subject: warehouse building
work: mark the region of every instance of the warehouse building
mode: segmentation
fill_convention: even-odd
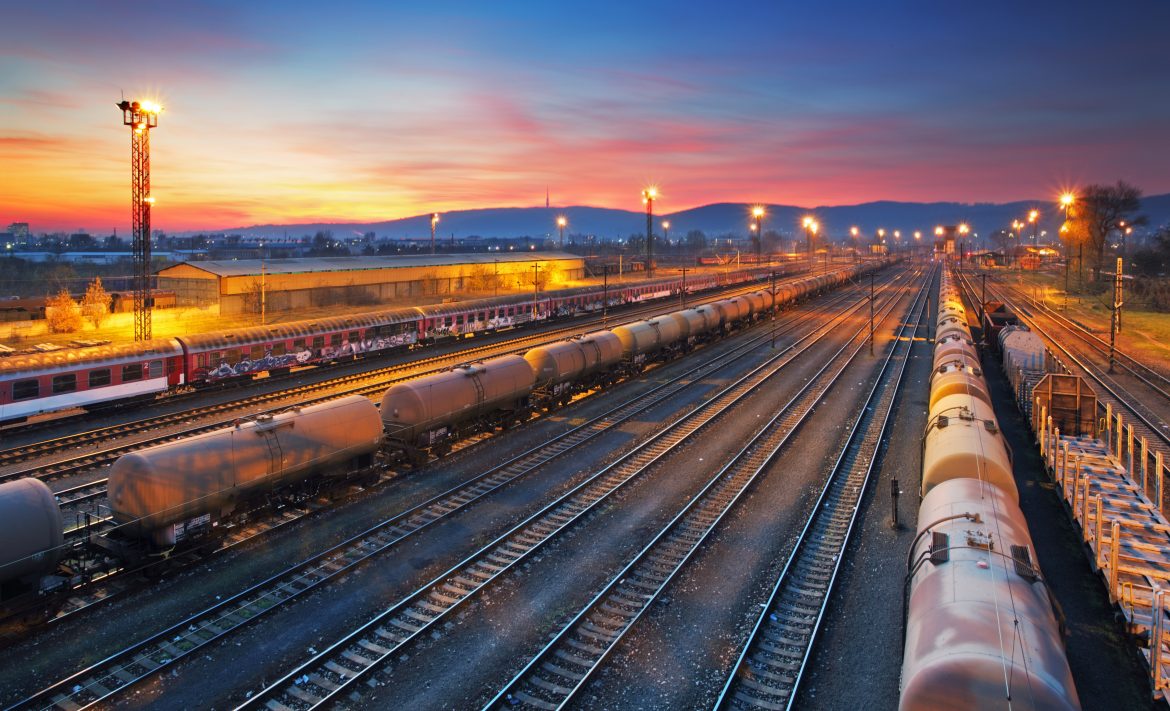
[[[344,305],[365,306],[412,302],[432,302],[447,297],[464,298],[531,289],[535,274],[541,289],[555,288],[584,278],[584,258],[564,253],[524,254],[478,254],[379,256],[185,262],[157,272],[157,289],[175,292],[178,306],[219,307],[221,315],[258,312],[262,295],[268,311]]]

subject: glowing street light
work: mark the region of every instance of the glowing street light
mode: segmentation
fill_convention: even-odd
[[[819,225],[813,216],[805,216],[802,221],[802,225],[806,233],[806,242],[808,255],[810,260],[813,258],[813,239],[817,233]]]
[[[940,237],[944,235],[944,228],[941,226],[936,226],[934,233],[936,236],[940,236]]]
[[[759,232],[756,236],[756,250],[757,264],[761,263],[762,253],[762,245],[763,233],[762,222],[766,212],[762,205],[757,205],[752,208],[751,213],[753,220],[752,225],[752,229]]]
[[[672,223],[668,220],[664,220],[662,223],[662,227],[664,231],[664,240],[669,247],[669,229]]]
[[[436,227],[440,219],[439,213],[433,213],[430,220],[431,238],[431,253],[433,256],[436,252],[436,245],[435,241]]]
[[[646,269],[648,277],[653,275],[653,260],[652,255],[653,235],[652,230],[653,208],[653,202],[658,196],[658,191],[656,186],[648,186],[642,190],[642,198],[643,202],[646,206],[646,230],[647,234],[646,238],[647,262]]]
[[[559,229],[560,237],[560,247],[563,251],[564,247],[564,231],[567,224],[567,217],[563,216],[558,216],[556,222]]]

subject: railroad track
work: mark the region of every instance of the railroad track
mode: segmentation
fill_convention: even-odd
[[[358,682],[377,670],[387,660],[480,595],[504,574],[529,558],[631,482],[653,467],[661,458],[740,403],[762,384],[832,331],[832,322],[821,326],[800,340],[808,342],[798,351],[794,343],[724,389],[720,393],[601,470],[427,584],[328,647],[246,701],[238,708],[316,708],[338,699],[341,693],[355,691]]]
[[[1166,433],[1170,426],[1157,414],[1151,410],[1112,377],[1079,357],[1061,340],[1039,324],[1036,318],[1028,311],[1020,308],[1006,293],[998,293],[999,298],[1013,308],[1021,322],[1039,335],[1047,344],[1052,353],[1059,354],[1060,365],[1068,372],[1085,376],[1094,384],[1099,408],[1103,415],[1110,406],[1113,413],[1126,413],[1130,414],[1128,426],[1133,428],[1135,442],[1139,442],[1144,438],[1149,445],[1149,463],[1155,461],[1155,452],[1161,452],[1166,461],[1170,461],[1170,437]],[[966,274],[961,274],[960,281],[967,294],[969,303],[978,303],[972,297],[976,293]],[[1140,457],[1135,457],[1136,469],[1141,470]],[[1136,480],[1141,477],[1132,471],[1131,476]]]
[[[293,399],[299,405],[307,405],[353,394],[369,396],[381,392],[391,384],[442,370],[456,364],[487,357],[524,352],[536,346],[555,341],[596,325],[590,321],[581,321],[569,326],[522,336],[502,342],[470,347],[451,354],[437,354],[365,372],[349,374],[272,393],[258,394],[225,403],[220,403],[53,439],[37,444],[0,451],[0,469],[87,445],[99,446],[112,438],[122,438],[171,426],[207,416],[235,412],[233,416],[116,446],[84,453],[37,466],[0,473],[0,483],[29,476],[48,481],[78,474],[108,464],[124,453],[229,426],[240,416],[238,411],[281,400],[281,406],[249,412],[249,416],[285,409]],[[624,314],[611,322],[615,326],[663,312],[664,304],[656,303]],[[771,286],[754,283],[718,293],[721,299]],[[336,388],[357,384],[342,391]],[[322,391],[324,395],[308,397]]]
[[[751,485],[770,465],[867,342],[868,325],[856,331],[805,386],[751,440],[618,574],[507,684],[486,704],[485,709],[534,709],[548,711],[565,707],[601,666],[604,661],[742,497]],[[882,307],[880,318],[884,320],[900,300],[896,296]]]
[[[993,282],[1003,289],[1017,295],[1017,305],[1021,301],[1053,321],[1065,330],[1071,333],[1101,356],[1107,359],[1109,354],[1109,343],[1082,325],[1053,309],[1044,303],[1029,296],[1018,288],[1014,288],[1001,280],[997,279]],[[1154,370],[1137,359],[1118,349],[1114,349],[1115,364],[1121,367],[1165,400],[1170,401],[1170,378]]]
[[[549,443],[522,454],[449,491],[435,497],[230,598],[57,683],[16,704],[13,708],[83,708],[109,699],[197,649],[236,630],[255,619],[340,576],[400,543],[403,539],[463,509],[501,487],[533,471],[662,402],[711,373],[747,355],[771,337],[762,334],[573,429]],[[806,321],[818,320],[815,314],[806,314],[786,325],[789,330]],[[827,332],[833,322],[819,325],[812,333]],[[860,301],[837,319],[860,307]]]
[[[63,490],[62,513],[66,523],[65,544],[76,545],[88,541],[90,537],[110,530],[114,525],[104,504],[106,478]],[[48,622],[55,623],[134,588],[135,582],[126,578],[126,573],[146,572],[164,564],[172,567],[178,564],[173,557],[156,565],[147,564],[133,569],[97,566],[98,572],[86,571],[84,564],[82,569],[85,574],[66,602]],[[270,522],[262,516],[249,521],[244,528],[245,534],[229,526],[223,549],[231,548],[255,537],[281,527],[322,507],[310,500],[296,502],[283,508],[277,518]],[[490,437],[487,433],[461,441],[456,447],[456,451],[461,451]],[[781,328],[790,329],[812,317],[798,314],[795,319]],[[832,298],[827,306],[848,299],[847,295]],[[386,471],[378,484],[391,480],[393,472]],[[189,555],[181,556],[179,562],[199,560]],[[762,341],[765,337],[759,336],[754,342]],[[96,589],[93,582],[100,584]]]
[[[749,636],[716,703],[716,709],[760,709],[768,711],[792,708],[839,572],[869,480],[876,465],[909,356],[915,330],[923,321],[922,303],[933,278],[933,274],[916,297],[910,313],[920,313],[916,325],[903,322],[876,381],[821,494]]]

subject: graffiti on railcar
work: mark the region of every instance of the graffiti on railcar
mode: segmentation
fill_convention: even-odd
[[[245,358],[233,364],[220,357],[217,367],[207,369],[196,369],[195,377],[211,380],[244,376],[284,368],[300,366],[369,354],[375,352],[413,345],[419,340],[416,332],[410,331],[398,334],[377,336],[354,341],[343,340],[340,345],[323,347],[318,349],[304,349],[275,356],[271,349],[267,349],[263,358],[255,359]]]

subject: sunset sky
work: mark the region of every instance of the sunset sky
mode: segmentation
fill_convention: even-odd
[[[881,200],[976,202],[1049,197],[1064,185],[1126,179],[1153,193],[1170,192],[1170,3],[1160,0],[953,3],[932,1],[854,2],[540,2],[398,3],[187,3],[61,2],[7,3],[0,46],[0,229],[11,221],[29,221],[34,229],[129,233],[129,135],[114,104],[122,98],[154,98],[166,107],[152,141],[156,228],[180,230],[328,220],[373,222],[437,210],[543,204],[546,185],[554,203],[639,209],[639,189],[650,180],[661,185],[663,213],[718,201],[829,205]]]

